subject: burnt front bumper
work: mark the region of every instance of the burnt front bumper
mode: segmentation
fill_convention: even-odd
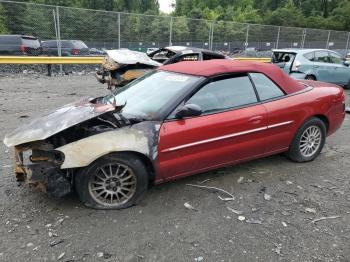
[[[62,197],[68,194],[72,191],[71,174],[66,170],[62,170],[57,162],[51,161],[50,157],[44,155],[43,153],[39,156],[34,156],[32,149],[28,148],[15,147],[14,172],[17,181],[21,181],[24,182],[30,186],[48,194],[54,197]]]

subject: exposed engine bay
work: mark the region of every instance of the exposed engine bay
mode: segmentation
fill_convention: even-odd
[[[40,118],[48,123],[44,126],[39,120],[28,123],[26,127],[15,131],[7,136],[4,141],[7,146],[14,146],[15,151],[14,164],[14,173],[17,180],[25,183],[33,187],[54,197],[63,197],[72,191],[74,181],[73,176],[74,172],[79,172],[79,167],[84,165],[92,161],[99,156],[99,149],[105,152],[115,141],[113,149],[117,151],[118,147],[131,148],[144,154],[151,156],[154,151],[153,145],[156,140],[154,136],[158,133],[154,131],[155,125],[151,122],[146,122],[140,126],[136,125],[143,119],[131,118],[127,118],[118,112],[123,106],[107,105],[100,104],[100,97],[92,100],[83,100],[66,106]],[[80,159],[69,158],[70,150],[74,152],[79,151],[82,155],[86,154],[84,162],[80,163]],[[123,127],[135,125],[126,131],[130,134],[127,145],[120,142],[126,135]],[[78,123],[70,121],[78,115],[81,117]],[[90,141],[84,143],[85,139],[90,139]],[[45,129],[40,127],[45,126],[49,128]],[[64,169],[64,165],[69,166]],[[89,114],[85,114],[88,110]],[[80,144],[76,145],[78,141]]]

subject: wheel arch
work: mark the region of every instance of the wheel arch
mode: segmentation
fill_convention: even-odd
[[[154,161],[149,158],[150,157],[142,153],[135,151],[125,150],[127,151],[119,151],[109,153],[111,154],[115,154],[113,153],[120,154],[133,155],[140,159],[142,161],[146,168],[147,172],[149,175],[149,183],[152,184],[153,184],[155,180],[156,172]]]
[[[326,116],[322,114],[317,114],[313,116],[310,118],[314,117],[318,118],[323,121],[326,127],[326,132],[328,132],[329,128],[329,121],[327,117],[328,116]]]
[[[315,81],[317,81],[317,77],[315,73],[313,72],[307,72],[305,76],[305,80],[308,76],[312,76],[313,77]]]
[[[77,168],[75,169],[79,172],[85,168],[86,168],[91,165],[95,162],[102,158],[106,157],[106,156],[118,154],[119,155],[125,155],[134,156],[140,159],[145,166],[146,170],[149,175],[148,179],[149,181],[149,185],[154,184],[156,173],[154,162],[146,155],[136,151],[126,150],[124,151],[112,151],[99,156],[89,163],[88,165]]]

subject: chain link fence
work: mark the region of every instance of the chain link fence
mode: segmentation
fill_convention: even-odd
[[[59,50],[58,54],[62,54],[61,40],[81,40],[91,49],[103,50],[107,49],[126,48],[146,52],[148,48],[156,48],[173,45],[193,46],[223,52],[230,55],[263,56],[273,48],[327,48],[339,51],[344,55],[350,51],[350,32],[302,28],[249,24],[238,23],[225,21],[212,21],[179,17],[145,15],[108,11],[94,10],[28,3],[7,1],[0,1],[0,20],[4,25],[0,27],[0,35],[13,34],[33,35],[42,41],[49,40],[57,40]]]

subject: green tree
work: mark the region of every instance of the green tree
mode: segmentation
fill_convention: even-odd
[[[280,7],[275,10],[276,11],[268,12],[264,19],[264,22],[268,24],[274,25],[285,26],[292,26],[301,27],[305,26],[305,18],[302,12],[296,7],[292,1],[289,1],[284,7]]]
[[[2,5],[0,3],[0,34],[4,34],[8,33],[7,27],[6,26],[6,22],[5,11]]]

